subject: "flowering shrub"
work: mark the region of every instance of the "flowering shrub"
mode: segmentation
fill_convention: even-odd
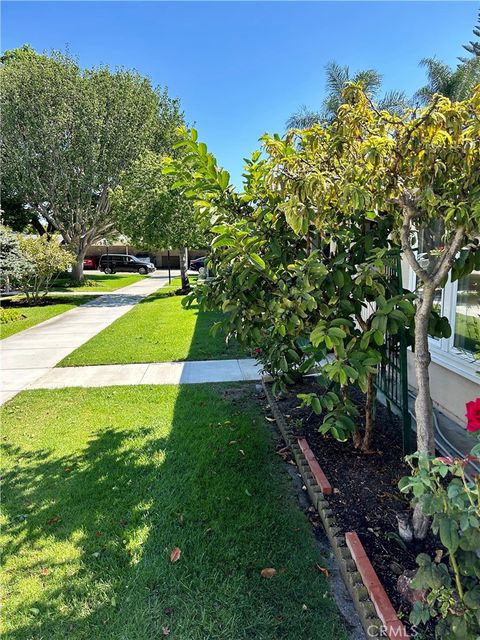
[[[417,625],[432,618],[436,620],[436,636],[444,640],[472,639],[480,636],[480,479],[477,475],[471,482],[466,476],[465,469],[469,462],[479,460],[480,444],[476,444],[470,455],[462,459],[447,457],[430,458],[416,454],[406,458],[412,469],[412,475],[401,479],[399,485],[402,492],[413,494],[413,503],[420,505],[425,515],[431,517],[431,530],[438,535],[447,552],[445,561],[438,557],[433,561],[426,553],[417,556],[418,570],[412,584],[415,589],[426,589],[426,600],[415,602],[410,617],[411,622]],[[480,398],[467,404],[467,429],[472,432],[480,430]]]

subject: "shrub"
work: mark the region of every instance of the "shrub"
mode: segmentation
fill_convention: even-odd
[[[19,287],[25,294],[29,303],[34,303],[47,294],[52,281],[60,272],[64,271],[75,262],[73,255],[64,249],[59,243],[58,236],[48,237],[45,235],[40,237],[24,237],[19,240],[19,247],[22,255],[27,261],[31,268],[19,281]]]
[[[449,457],[439,457],[431,459],[424,455],[415,454],[406,458],[412,469],[412,475],[401,479],[399,486],[403,493],[413,493],[413,505],[419,504],[425,515],[431,517],[431,529],[439,538],[446,551],[447,561],[433,560],[426,554],[422,553],[417,557],[418,569],[412,583],[413,589],[426,589],[426,599],[414,604],[410,617],[412,624],[426,623],[432,617],[436,622],[436,636],[444,640],[457,640],[478,637],[480,633],[480,478],[469,481],[465,474],[465,466],[473,460],[477,460],[480,453],[479,443],[465,459],[453,459]],[[467,405],[468,431],[480,431],[480,398]]]
[[[6,308],[0,307],[0,324],[5,324],[19,320],[25,317],[20,310],[12,308]]]
[[[0,286],[8,290],[12,287],[18,286],[18,284],[32,273],[32,267],[22,254],[20,249],[18,237],[6,227],[0,225]]]

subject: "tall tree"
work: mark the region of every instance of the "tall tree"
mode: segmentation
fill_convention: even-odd
[[[133,243],[148,248],[179,249],[182,284],[182,290],[188,287],[187,270],[187,248],[202,247],[203,235],[195,221],[192,203],[175,187],[173,178],[165,174],[165,163],[163,157],[153,152],[146,152],[134,162],[130,169],[122,174],[119,185],[111,193],[112,212],[117,228],[129,237]]]
[[[382,82],[382,75],[374,69],[359,71],[352,75],[350,69],[347,65],[339,65],[333,61],[325,66],[327,94],[323,102],[321,111],[311,111],[304,105],[288,119],[286,125],[288,129],[295,128],[300,130],[321,122],[331,122],[335,117],[339,107],[343,102],[343,92],[349,81],[359,84],[370,98],[377,101],[379,108],[396,113],[405,109],[408,104],[404,93],[397,91],[388,92],[380,98],[379,94]]]
[[[77,256],[72,275],[77,280],[83,280],[83,261],[88,247],[113,230],[114,224],[110,211],[109,192],[118,182],[120,176],[145,149],[156,149],[166,153],[171,147],[175,129],[182,121],[178,101],[171,99],[166,92],[153,89],[149,80],[134,72],[123,70],[113,72],[104,67],[82,71],[74,60],[64,54],[40,55],[27,47],[4,54],[0,74],[3,89],[1,99],[3,126],[2,152],[4,171],[2,190],[12,202],[16,202],[39,221],[59,232],[65,243]]]
[[[462,45],[465,50],[473,56],[480,57],[480,10],[478,13],[478,20],[473,30],[473,34],[479,39],[473,40],[466,44]],[[469,58],[460,58],[461,62],[465,62]]]
[[[417,446],[420,453],[430,456],[434,454],[435,446],[429,376],[430,355],[428,337],[436,290],[444,285],[459,253],[462,267],[457,267],[455,276],[470,274],[476,263],[478,253],[475,242],[480,226],[480,84],[474,91],[470,99],[462,102],[454,102],[437,94],[427,107],[418,111],[411,110],[399,118],[378,112],[360,87],[354,85],[347,87],[348,96],[327,136],[319,126],[314,132],[305,132],[305,141],[298,149],[299,158],[289,149],[287,154],[275,138],[270,142],[269,149],[282,149],[273,168],[278,190],[284,193],[287,187],[294,192],[295,200],[289,192],[289,201],[296,217],[309,217],[321,229],[326,225],[343,225],[359,211],[368,219],[375,219],[386,210],[395,216],[391,236],[400,242],[404,256],[417,276],[418,298],[415,310],[415,343],[414,358],[418,391],[415,406],[417,430]],[[435,223],[441,225],[443,232],[435,263],[428,271],[411,246],[417,231],[431,227]],[[422,513],[416,509],[414,527],[418,537],[426,533],[426,521]]]

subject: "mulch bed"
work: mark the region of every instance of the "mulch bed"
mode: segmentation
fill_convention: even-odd
[[[415,558],[421,551],[433,556],[441,546],[432,533],[426,541],[412,543],[407,546],[398,535],[397,515],[409,513],[408,498],[399,492],[397,484],[401,477],[409,474],[409,468],[403,461],[401,424],[398,418],[377,401],[375,425],[371,448],[374,453],[364,454],[355,448],[351,439],[342,444],[330,436],[317,432],[323,418],[312,413],[309,408],[300,408],[301,401],[296,396],[300,393],[319,392],[318,385],[306,380],[303,384],[294,386],[287,397],[278,401],[278,406],[288,424],[296,435],[305,437],[334,490],[333,494],[327,497],[329,504],[334,513],[337,526],[344,532],[356,531],[395,609],[404,614],[407,622],[411,605],[404,600],[397,589],[397,581],[402,572],[416,569]],[[362,412],[364,395],[356,389],[352,389],[350,396]]]
[[[2,299],[0,303],[0,306],[6,309],[10,308],[13,309],[24,309],[27,305],[27,300],[23,297],[16,298]],[[32,301],[32,306],[47,306],[61,303],[65,300],[60,295],[55,297],[45,297],[34,303]],[[67,292],[64,297],[68,297]],[[20,297],[22,294],[19,294]]]

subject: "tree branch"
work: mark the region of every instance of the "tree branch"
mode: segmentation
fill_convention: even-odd
[[[462,247],[465,234],[465,228],[461,226],[457,228],[457,229],[450,245],[443,253],[432,278],[433,283],[435,288],[438,287],[450,270],[455,259],[455,256]]]
[[[413,250],[412,250],[410,238],[411,232],[411,221],[415,218],[417,213],[414,199],[412,197],[405,189],[401,197],[401,202],[404,213],[403,222],[400,231],[400,236],[402,249],[409,264],[419,279],[428,286],[433,285],[433,280],[426,270],[421,267]]]

